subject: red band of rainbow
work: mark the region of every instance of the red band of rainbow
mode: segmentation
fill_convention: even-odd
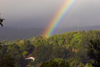
[[[58,11],[56,15],[54,17],[49,23],[47,26],[48,27],[44,30],[43,35],[46,37],[48,37],[54,34],[57,29],[62,22],[62,21],[69,11],[70,9],[77,0],[66,0],[63,5]]]

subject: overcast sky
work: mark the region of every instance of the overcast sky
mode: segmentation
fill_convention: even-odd
[[[46,27],[50,20],[52,20],[52,19],[55,15],[59,9],[63,4],[63,2],[66,0],[0,0],[0,13],[1,13],[0,17],[5,18],[4,25],[4,26],[13,27],[32,28],[36,28],[34,27],[39,28]],[[63,22],[62,22],[60,27],[71,27],[78,26],[78,21],[80,26],[89,26],[100,25],[100,0],[77,0],[77,1],[70,10],[69,12],[64,19]]]

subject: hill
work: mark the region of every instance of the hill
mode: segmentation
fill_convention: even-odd
[[[6,27],[2,27],[4,28],[0,28],[0,41],[3,40],[11,40],[20,39],[20,40],[25,38],[28,39],[28,38],[40,35],[43,29],[38,28],[24,29],[12,28]]]
[[[96,39],[100,40],[100,31],[98,30],[88,30],[90,31],[85,32],[87,31],[78,31],[80,32],[75,31],[67,32],[62,34],[56,35],[52,35],[51,37],[47,38],[41,37],[43,36],[38,36],[32,37],[28,39],[19,40],[11,41],[6,41],[8,40],[1,41],[2,45],[2,49],[0,50],[0,54],[4,54],[4,55],[6,54],[11,56],[17,59],[18,61],[17,65],[19,66],[17,67],[25,67],[30,66],[39,67],[39,64],[40,66],[42,62],[44,62],[48,61],[53,60],[59,63],[63,60],[69,62],[70,66],[71,67],[88,67],[88,63],[89,61],[93,61],[92,59],[87,56],[87,48],[89,44],[88,45],[89,40],[91,40],[92,38],[92,40]],[[30,56],[34,56],[36,59],[34,63],[32,60],[25,60],[25,57],[29,57]]]
[[[11,40],[20,39],[20,40],[25,38],[28,39],[35,36],[41,35],[43,32],[44,28],[34,28],[24,29],[16,28],[4,27],[2,28],[1,26],[0,31],[0,41],[5,40]],[[67,32],[74,31],[78,31],[78,27],[67,27],[69,28],[65,27],[67,28],[59,28],[56,32],[55,34],[61,34]],[[93,30],[100,30],[100,26],[87,26],[85,27],[79,27],[80,32],[81,31],[86,30],[84,31]]]

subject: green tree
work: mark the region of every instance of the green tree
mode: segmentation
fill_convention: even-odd
[[[4,19],[0,17],[0,24],[3,28],[3,24],[2,23]]]
[[[36,48],[41,45],[46,45],[46,41],[43,39],[39,39],[35,41],[34,44],[35,48]]]
[[[77,66],[80,67],[84,67],[84,65],[85,64],[81,63]]]
[[[60,46],[56,46],[53,50],[51,54],[51,55],[53,59],[56,58],[66,58],[67,56],[68,49],[67,51],[67,49]]]
[[[58,67],[70,67],[69,63],[67,62],[61,61],[61,63],[59,63]]]
[[[47,67],[48,63],[49,62],[44,62],[39,66],[42,67]]]
[[[78,48],[82,47],[81,41],[82,42],[81,40],[82,36],[81,34],[77,33],[78,34],[75,34],[74,33],[73,38],[71,42],[71,46],[75,49],[80,49]]]
[[[56,58],[53,60],[59,63],[64,60],[61,58]]]
[[[43,62],[49,60],[51,57],[52,49],[51,45],[41,45],[43,46],[38,46],[35,50],[33,54],[35,57],[36,55],[36,60],[37,58],[36,62]]]
[[[52,61],[47,62],[43,62],[40,66],[41,67],[57,67],[58,65],[58,63],[54,61],[50,60]]]
[[[24,42],[25,43],[20,46],[20,50],[21,50],[23,54],[25,52],[23,51],[28,51],[29,54],[33,52],[34,48],[34,45],[31,44],[30,41],[25,39]]]
[[[85,63],[87,64],[83,67],[93,67],[92,64],[88,63]]]
[[[81,65],[82,64],[81,61],[77,60],[74,60],[73,58],[73,60],[70,64],[71,67],[77,67]]]
[[[43,62],[40,66],[41,67],[70,67],[69,63],[67,62],[62,61],[58,64],[57,62],[50,60],[52,61],[47,62]]]
[[[28,51],[24,51],[23,53],[23,57],[26,57],[28,55]]]
[[[18,57],[18,54],[20,54],[20,50],[19,52],[20,47],[16,44],[15,43],[13,44],[8,46],[7,50],[7,54],[13,56],[11,57]],[[17,58],[17,59],[18,59],[19,58]]]
[[[17,60],[14,58],[10,56],[6,55],[1,55],[0,58],[0,67],[17,67],[16,64]]]
[[[61,45],[63,45],[64,41],[65,40],[59,40],[58,44]]]
[[[95,67],[100,67],[100,41],[96,39],[97,40],[90,40],[88,44],[89,44],[88,49],[88,53],[87,51],[88,56],[94,60],[94,63],[91,64]]]

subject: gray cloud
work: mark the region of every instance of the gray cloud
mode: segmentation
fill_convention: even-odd
[[[62,5],[65,0],[0,0],[0,12],[2,15],[0,16],[6,19],[4,24],[5,26],[22,27],[46,27],[46,26],[56,13],[61,5]],[[100,16],[100,6],[99,8],[100,4],[100,0],[77,0],[77,1],[70,10],[68,14],[66,16],[62,22],[60,27],[68,27],[77,26],[79,22],[80,26],[85,26],[100,25],[100,18],[99,20]]]

